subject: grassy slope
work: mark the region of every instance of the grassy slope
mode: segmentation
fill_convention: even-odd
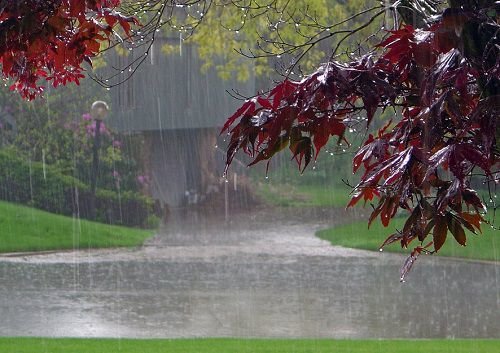
[[[489,353],[498,352],[500,348],[500,340],[325,340],[294,340],[234,339],[195,339],[171,340],[89,339],[54,339],[32,338],[0,338],[0,351],[12,353],[61,353],[65,352],[78,353],[106,353],[110,352],[133,353],[179,352],[186,353],[320,353],[324,352],[333,353],[390,353],[394,352],[403,353]]]
[[[319,231],[316,235],[322,239],[328,240],[334,245],[340,245],[346,247],[370,250],[378,250],[380,246],[389,234],[393,233],[395,229],[402,229],[405,219],[401,218],[396,218],[391,223],[388,228],[384,228],[379,221],[374,221],[369,230],[367,227],[367,221],[362,221],[347,225]],[[492,229],[484,223],[482,228],[483,234],[475,235],[469,232],[467,235],[467,246],[463,247],[456,243],[452,235],[448,234],[447,242],[440,250],[438,254],[442,256],[449,256],[473,259],[490,260],[498,260],[500,256],[500,231]],[[395,243],[385,247],[383,251],[400,252],[409,253],[409,249],[401,249],[399,243]]]
[[[148,231],[109,225],[57,215],[31,208],[10,203],[0,202],[0,252],[38,251],[60,249],[89,248],[95,248],[129,246],[138,246],[148,237],[152,235],[152,231]]]
[[[257,189],[257,193],[263,200],[272,205],[288,207],[345,207],[348,203],[350,199],[350,189],[344,185],[331,186],[321,185],[313,185],[301,184],[295,185],[275,183],[267,182],[269,183],[260,183]]]

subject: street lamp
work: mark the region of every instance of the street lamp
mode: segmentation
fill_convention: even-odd
[[[91,115],[95,122],[95,130],[94,137],[92,166],[90,178],[90,187],[91,191],[89,203],[89,213],[90,219],[95,220],[96,218],[96,206],[95,202],[96,198],[97,181],[97,177],[99,168],[99,153],[101,142],[101,138],[100,133],[101,123],[106,117],[109,111],[109,107],[106,102],[102,101],[95,101],[91,107]]]

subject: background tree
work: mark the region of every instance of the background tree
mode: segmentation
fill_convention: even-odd
[[[326,59],[324,49],[316,46],[318,39],[324,40],[323,34],[332,37],[331,31],[345,33],[351,31],[353,24],[360,24],[367,34],[370,30],[365,22],[367,10],[363,10],[364,1],[308,0],[289,1],[285,0],[155,0],[151,1],[111,0],[97,0],[90,2],[67,0],[44,2],[33,0],[18,1],[3,1],[0,5],[0,30],[5,34],[0,41],[0,61],[2,65],[2,76],[12,80],[9,84],[11,89],[19,91],[25,99],[33,99],[44,91],[43,79],[51,81],[54,87],[71,82],[78,83],[85,77],[85,71],[93,75],[88,69],[99,54],[114,46],[126,54],[127,49],[143,50],[145,56],[140,56],[126,67],[116,69],[116,74],[106,77],[94,77],[102,86],[111,87],[127,79],[146,58],[157,34],[162,27],[168,32],[197,45],[199,54],[207,66],[215,65],[223,58],[224,64],[216,67],[224,78],[236,72],[241,80],[248,78],[251,70],[261,73],[271,71],[267,57],[286,59],[282,65],[289,60],[299,62],[303,68],[312,69],[317,61]],[[358,12],[350,21],[338,23],[346,14]],[[256,56],[256,60],[246,62],[239,51],[250,57]],[[165,46],[164,51],[169,52],[173,48]],[[261,51],[258,56],[252,54]]]
[[[298,61],[298,54],[304,55],[300,58],[300,67],[304,70],[312,70],[318,63],[327,59],[329,54],[327,48],[330,43],[322,45],[312,45],[312,41],[307,39],[317,38],[321,31],[326,33],[331,30],[330,25],[346,17],[350,13],[356,13],[364,8],[364,1],[306,0],[291,1],[281,0],[268,1],[210,1],[211,10],[203,16],[203,25],[199,26],[191,33],[183,22],[178,20],[174,25],[167,26],[167,31],[171,32],[175,29],[179,36],[186,38],[188,43],[195,43],[200,57],[205,62],[204,67],[215,66],[221,76],[227,78],[234,74],[241,80],[246,80],[252,75],[273,74],[276,69],[287,69],[290,61]],[[349,25],[360,24],[365,18],[360,14],[361,18],[355,19]],[[194,8],[209,3],[201,1],[189,11],[195,12]],[[346,30],[347,25],[338,26]],[[174,48],[166,47],[166,52]]]

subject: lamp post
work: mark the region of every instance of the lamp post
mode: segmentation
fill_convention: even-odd
[[[94,143],[92,151],[93,155],[91,170],[90,181],[90,187],[91,191],[89,203],[89,213],[90,219],[95,220],[96,218],[96,206],[95,202],[96,198],[97,180],[98,173],[99,169],[99,153],[101,142],[100,130],[102,121],[106,118],[109,108],[106,102],[102,101],[95,101],[91,107],[91,115],[95,123]]]

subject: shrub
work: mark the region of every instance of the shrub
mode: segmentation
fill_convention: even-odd
[[[0,199],[23,204],[31,206],[51,212],[66,215],[74,215],[84,218],[89,218],[89,211],[88,207],[90,196],[90,187],[74,177],[64,175],[55,167],[48,165],[44,166],[38,162],[27,161],[18,156],[15,149],[0,150]],[[130,226],[148,226],[148,217],[154,213],[154,203],[151,198],[128,191],[120,193],[110,190],[97,189],[96,198],[96,210],[97,220],[103,222],[111,224],[120,224]]]

